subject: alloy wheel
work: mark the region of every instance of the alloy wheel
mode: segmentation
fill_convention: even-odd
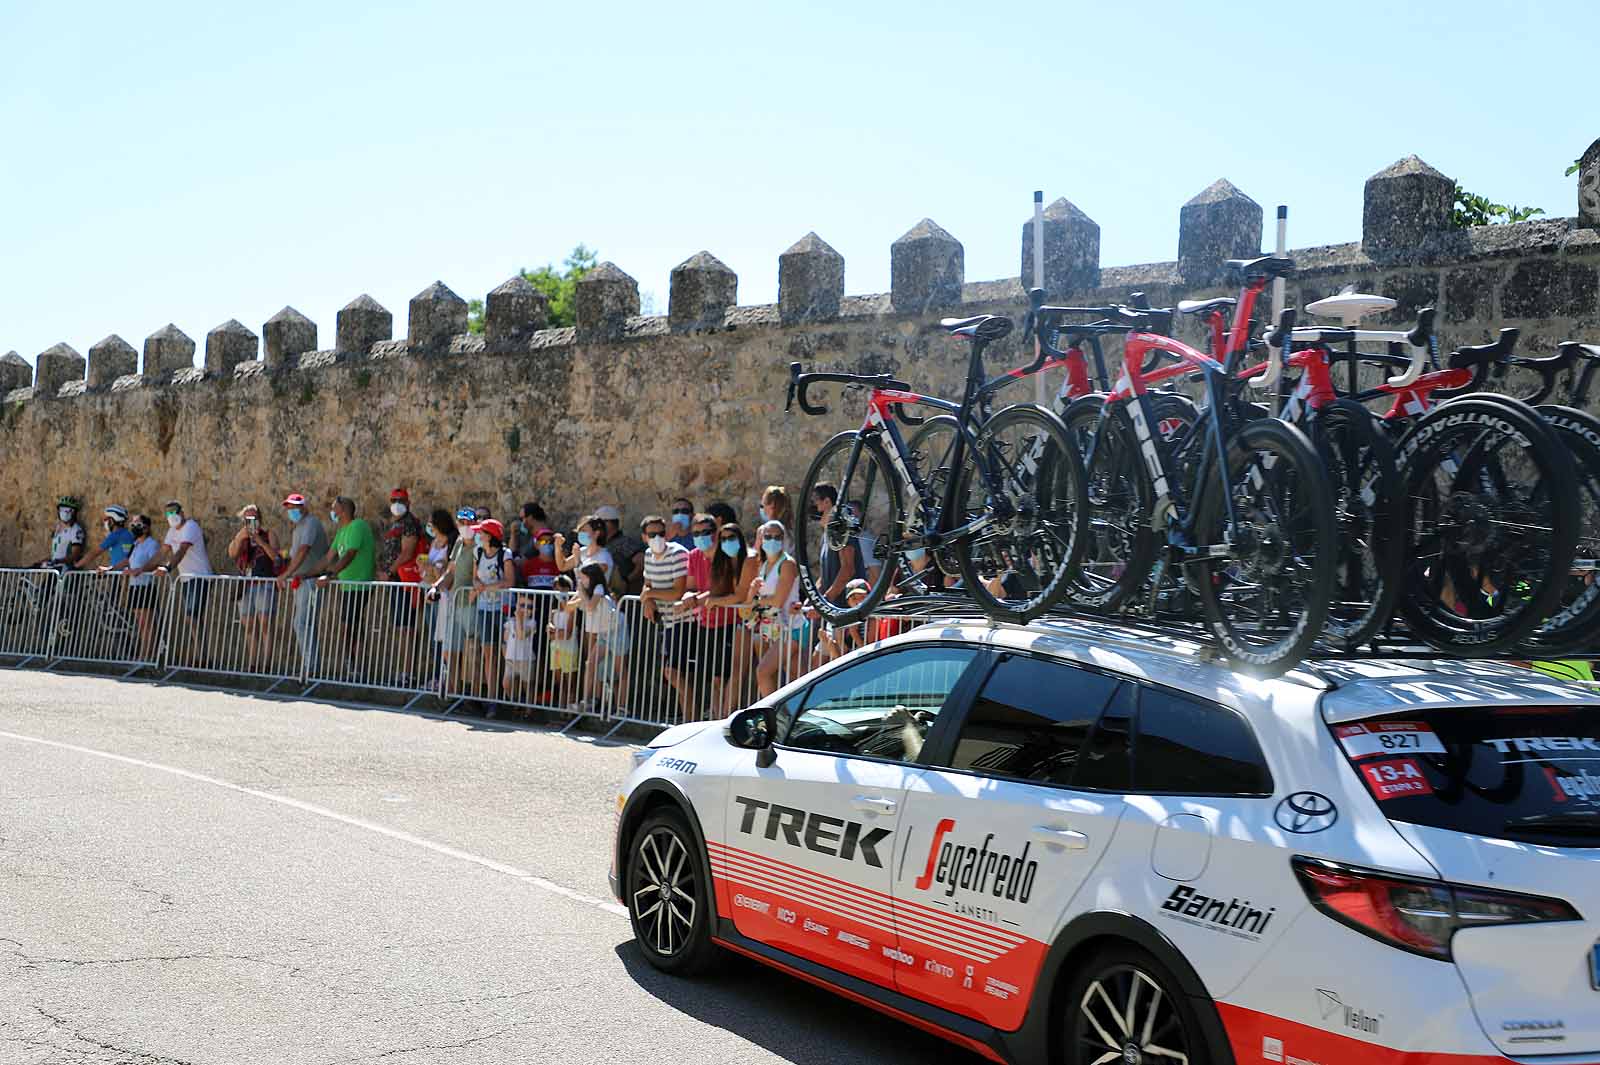
[[[1176,1004],[1153,977],[1135,966],[1124,965],[1104,970],[1085,987],[1074,1014],[1074,1042],[1079,1065],[1159,1065],[1163,1063],[1190,1064],[1189,1038]]]
[[[631,904],[637,928],[653,950],[663,957],[673,957],[689,944],[700,903],[700,891],[691,854],[681,837],[669,827],[659,826],[645,836],[635,849]]]

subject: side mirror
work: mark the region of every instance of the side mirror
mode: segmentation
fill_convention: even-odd
[[[770,748],[775,740],[776,728],[776,714],[771,708],[758,706],[748,708],[737,713],[730,719],[725,729],[725,736],[730,744],[738,748],[761,751]]]

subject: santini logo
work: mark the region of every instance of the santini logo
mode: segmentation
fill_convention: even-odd
[[[949,897],[958,889],[1024,903],[1029,901],[1038,866],[1038,862],[1028,857],[1031,844],[1025,844],[1020,853],[1007,855],[991,848],[995,833],[988,833],[978,846],[945,839],[956,828],[956,820],[947,818],[938,822],[922,874],[913,882],[918,891],[927,891],[935,883],[942,885],[944,896]]]
[[[1275,907],[1264,910],[1253,908],[1248,899],[1231,898],[1226,900],[1201,894],[1187,886],[1179,886],[1172,891],[1161,907],[1166,914],[1189,923],[1222,931],[1241,938],[1258,939],[1275,913]]]

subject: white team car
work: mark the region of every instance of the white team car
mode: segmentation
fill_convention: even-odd
[[[1321,662],[1272,681],[1241,676],[1173,638],[1107,625],[1047,621],[1025,627],[942,621],[854,653],[724,721],[670,728],[643,751],[621,797],[611,880],[647,960],[667,972],[693,973],[727,948],[828,988],[999,1061],[1127,1065],[1473,1065],[1512,1060],[1558,1065],[1600,1062],[1600,694],[1511,665],[1430,660]]]

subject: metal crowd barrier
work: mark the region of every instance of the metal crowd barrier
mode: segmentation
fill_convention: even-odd
[[[54,632],[57,584],[60,576],[56,571],[48,569],[0,569],[0,658],[15,659],[20,666],[39,658],[48,659]]]
[[[166,578],[154,573],[131,577],[125,572],[68,571],[60,575],[55,594],[55,616],[50,661],[105,665],[125,667],[124,677],[145,668],[157,668],[161,661],[170,595]]]
[[[446,701],[448,713],[469,704],[570,715],[569,728],[582,719],[657,727],[726,715],[835,657],[927,621],[928,617],[885,610],[862,623],[836,628],[821,624],[810,610],[785,618],[723,607],[710,615],[647,610],[637,595],[585,610],[564,592],[518,589],[476,595],[468,588],[429,603],[424,586],[393,582],[287,582],[240,576],[152,576],[140,587],[121,574],[0,569],[0,659],[126,666],[125,676],[144,668],[203,675],[302,685],[305,693],[325,684],[409,695],[407,707],[430,695]]]

